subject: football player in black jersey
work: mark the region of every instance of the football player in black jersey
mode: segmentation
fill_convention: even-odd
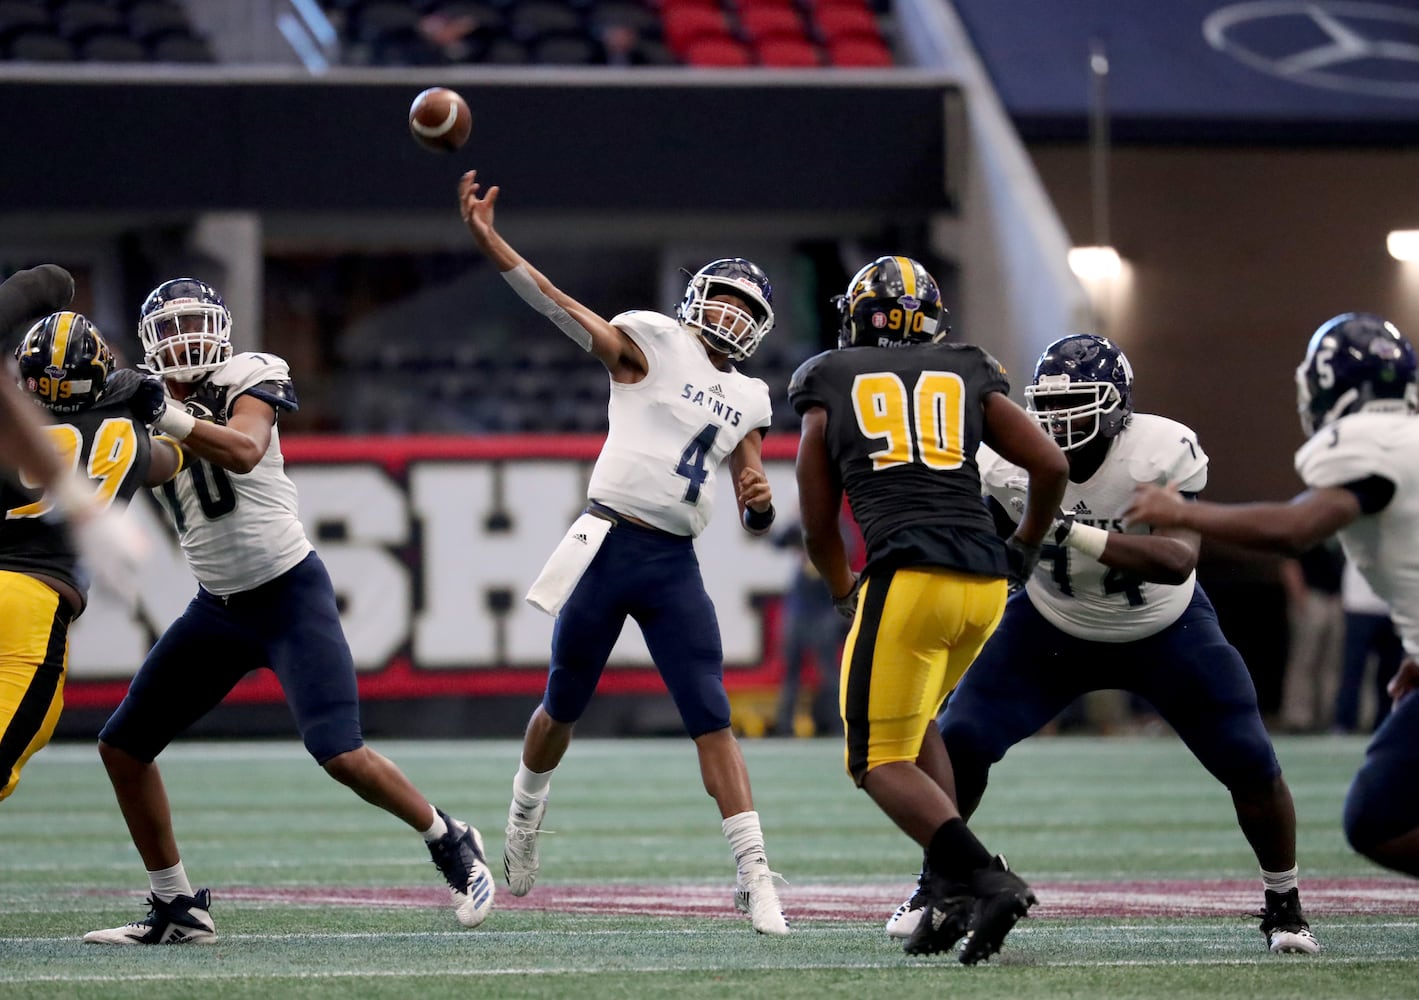
[[[1027,579],[1058,509],[1069,476],[1066,456],[1026,411],[1008,398],[1004,369],[986,352],[970,345],[941,343],[948,329],[938,284],[920,263],[905,257],[886,255],[860,270],[838,302],[841,318],[839,348],[805,361],[791,379],[789,399],[803,418],[797,475],[807,551],[843,610],[855,618],[844,648],[840,701],[846,733],[846,766],[854,781],[923,849],[934,877],[928,912],[904,947],[910,955],[943,952],[971,931],[959,960],[972,965],[996,952],[1009,930],[1035,900],[1028,886],[974,837],[953,803],[951,764],[932,720],[999,621],[1010,581]],[[974,454],[983,440],[1029,472],[1025,513],[1014,536],[1002,542],[984,505]],[[837,523],[844,492],[867,541],[867,561],[860,579],[854,579]]]
[[[0,521],[0,622],[4,623],[6,652],[0,658],[0,801],[13,793],[25,762],[49,741],[62,708],[69,623],[85,609],[89,574],[79,557],[69,524],[54,517],[56,491],[42,489],[31,474],[0,471],[0,505],[6,513]],[[170,439],[152,438],[144,424],[129,413],[129,399],[142,378],[135,372],[113,373],[114,358],[96,328],[83,315],[59,311],[33,325],[16,351],[21,389],[51,413],[53,422],[42,426],[45,447],[59,457],[65,475],[50,481],[81,496],[64,504],[71,510],[82,505],[101,511],[113,505],[124,506],[139,487],[164,483],[181,469],[181,451]],[[88,476],[77,484],[68,482],[68,468],[84,469]]]

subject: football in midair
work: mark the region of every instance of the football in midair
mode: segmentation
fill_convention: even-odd
[[[427,149],[440,152],[451,152],[465,145],[471,133],[472,117],[468,104],[457,92],[445,87],[433,87],[420,92],[412,103],[409,114],[409,128],[415,139]]]

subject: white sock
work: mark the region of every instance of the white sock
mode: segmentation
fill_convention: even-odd
[[[518,771],[514,779],[513,786],[514,801],[525,809],[533,809],[547,797],[554,768],[545,772],[533,772],[525,764],[520,762]]]
[[[1284,893],[1298,887],[1298,866],[1294,866],[1285,872],[1269,872],[1262,869],[1261,873],[1265,889],[1273,892]]]
[[[439,811],[430,804],[433,815],[433,821],[429,828],[421,832],[425,843],[432,843],[441,839],[448,832],[448,826]]]
[[[747,874],[753,869],[760,866],[767,868],[766,851],[758,813],[754,811],[747,811],[722,819],[722,829],[734,855],[738,871],[741,877]]]
[[[183,865],[180,861],[175,865],[165,869],[148,872],[151,891],[154,898],[164,902],[170,902],[179,895],[192,897],[194,893]]]

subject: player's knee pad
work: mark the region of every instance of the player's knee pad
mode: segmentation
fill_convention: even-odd
[[[1343,829],[1348,842],[1359,853],[1368,854],[1376,847],[1419,827],[1419,804],[1413,797],[1409,765],[1388,755],[1371,753],[1356,775],[1347,794],[1343,816]]]
[[[364,744],[357,720],[332,719],[314,724],[302,734],[304,746],[317,763],[323,767],[334,758],[340,755],[357,749]]]

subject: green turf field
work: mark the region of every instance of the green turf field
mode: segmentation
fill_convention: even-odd
[[[577,742],[554,782],[538,886],[521,901],[504,892],[486,925],[470,932],[459,928],[419,837],[323,776],[297,744],[179,743],[163,763],[193,885],[212,887],[220,941],[211,947],[107,948],[80,943],[83,932],[142,916],[146,882],[92,746],[51,746],[32,761],[16,794],[0,810],[0,998],[319,997],[545,997],[808,998],[938,994],[955,998],[1394,998],[1419,996],[1419,883],[1383,873],[1347,850],[1338,825],[1343,793],[1364,749],[1359,738],[1296,738],[1277,741],[1299,811],[1303,900],[1324,950],[1318,957],[1269,955],[1250,911],[1262,900],[1254,863],[1232,819],[1229,798],[1172,738],[1128,739],[1041,738],[1017,748],[998,770],[974,825],[989,848],[1003,852],[1037,889],[1041,901],[990,964],[966,969],[947,956],[911,960],[882,933],[882,922],[909,890],[919,855],[845,778],[836,742],[798,740],[745,742],[772,865],[789,880],[781,892],[795,931],[788,939],[761,939],[732,910],[733,864],[687,740]],[[442,808],[481,827],[496,870],[517,745],[500,742],[379,743]]]

